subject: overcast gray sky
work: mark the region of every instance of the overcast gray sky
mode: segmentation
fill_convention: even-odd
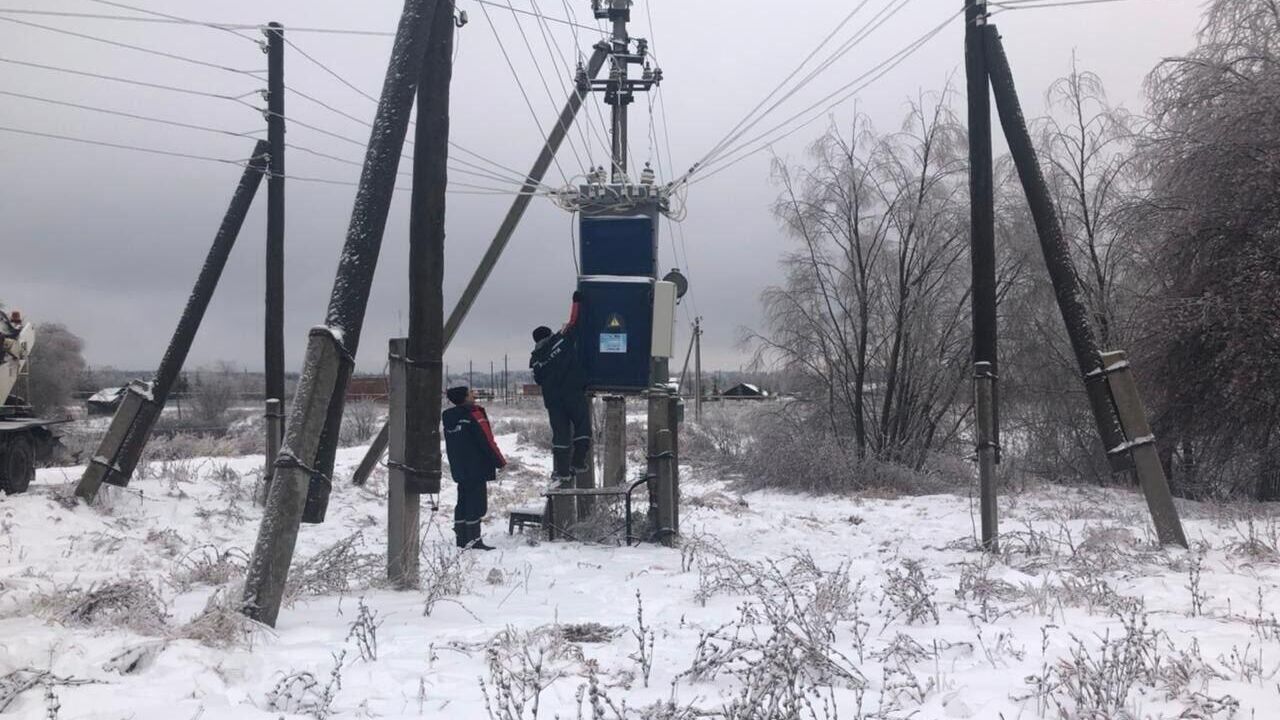
[[[0,299],[34,319],[62,321],[84,338],[90,364],[147,369],[158,363],[241,170],[230,165],[75,144],[0,132]],[[705,154],[850,11],[850,0],[779,3],[760,0],[637,0],[632,35],[648,37],[666,75],[662,93],[676,175]],[[695,311],[705,318],[704,365],[733,370],[745,362],[736,346],[740,328],[759,323],[759,291],[777,279],[777,259],[787,244],[770,216],[769,152],[762,152],[689,189],[684,248],[663,227],[661,263],[685,267],[694,289],[681,310],[680,350],[688,340],[684,327]],[[543,41],[545,28],[567,56],[599,34],[521,16],[519,26],[506,6],[458,0],[471,22],[459,31],[452,99],[452,138],[464,147],[523,174],[542,139],[484,14],[486,8],[544,127],[563,101],[568,83]],[[1040,112],[1044,88],[1069,68],[1074,50],[1081,66],[1101,74],[1113,101],[1141,110],[1143,78],[1159,59],[1190,48],[1202,3],[1198,0],[1132,0],[997,14],[1029,113]],[[529,328],[561,320],[574,282],[569,214],[538,197],[446,359],[455,371],[474,359],[477,371],[508,353],[513,367],[525,366]],[[856,97],[857,106],[884,129],[900,123],[908,97],[962,80],[961,0],[914,0],[755,129],[761,133],[827,95],[952,16],[944,31]],[[287,356],[291,369],[299,362],[307,328],[321,322],[351,210],[354,187],[290,182],[287,209]],[[47,64],[238,97],[265,85],[253,76],[171,60],[0,20],[0,58]],[[0,63],[0,89],[246,133],[264,128],[263,117],[241,102],[149,89]],[[253,369],[261,368],[265,185],[246,224],[189,359],[189,368],[223,359]],[[7,96],[0,103],[0,125],[228,159],[245,159],[253,140],[152,124]],[[401,4],[392,0],[222,0],[218,3],[126,0],[139,7],[215,22],[394,31]],[[158,49],[242,70],[265,69],[265,55],[243,38],[207,27],[2,14],[12,18]],[[358,360],[362,370],[381,369],[388,337],[401,333],[407,313],[407,193],[399,193],[389,221]],[[451,306],[511,200],[505,195],[455,195],[449,196],[446,305]],[[288,34],[301,49],[371,95],[380,90],[391,38],[298,32]],[[351,115],[371,120],[375,105],[290,49],[286,56],[287,84]],[[367,141],[368,128],[290,94],[285,115],[360,142]],[[354,182],[360,168],[291,150],[288,173]],[[665,145],[649,141],[649,104],[641,97],[633,107],[632,150],[637,162],[665,160]],[[362,148],[294,124],[288,142],[358,162]],[[510,0],[513,7],[591,23],[589,0]],[[16,0],[5,7],[102,14],[136,14],[89,0]],[[818,121],[773,145],[772,153],[798,160],[828,119]],[[853,35],[891,0],[870,0],[836,40]],[[606,152],[585,125],[591,149],[573,134],[581,162],[603,163]],[[583,171],[567,144],[558,158],[566,176]],[[452,181],[497,186],[499,182],[452,174]],[[854,99],[833,110],[837,118],[849,118]],[[536,68],[546,74],[552,97],[544,89]],[[546,182],[564,183],[554,167]]]

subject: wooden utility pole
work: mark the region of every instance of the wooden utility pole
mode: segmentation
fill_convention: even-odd
[[[397,175],[422,64],[438,0],[405,0],[382,92],[324,325],[311,330],[301,379],[286,428],[285,441],[275,465],[275,475],[246,578],[242,610],[252,618],[273,627],[277,619],[301,521],[324,519],[346,388],[350,378]]]
[[[268,142],[259,141],[241,177],[162,360],[151,383],[131,383],[107,431],[78,484],[75,495],[92,504],[103,483],[123,487],[127,486],[152,430],[179,375],[259,186],[268,166]]]
[[[276,412],[267,411],[265,488],[269,489],[280,440],[283,436],[283,414],[279,412],[279,405],[285,398],[284,313],[285,169],[285,103],[283,26],[272,21],[263,31],[267,38],[268,73],[267,116],[270,162],[269,166],[267,222],[264,343],[264,377],[266,402],[277,401]]]
[[[984,29],[990,76],[1001,123],[1033,216],[1045,261],[1073,351],[1077,358],[1094,417],[1114,468],[1135,468],[1161,544],[1188,545],[1154,443],[1154,438],[1124,353],[1101,353],[1090,325],[1088,310],[1079,296],[1077,276],[1054,203],[1046,183],[1022,111],[1008,58],[996,28],[989,26]]]
[[[966,0],[965,25],[965,58],[967,85],[970,170],[972,293],[973,348],[975,405],[978,425],[976,446],[981,496],[980,504],[983,548],[993,552],[998,550],[997,470],[999,459],[998,374],[997,351],[997,302],[994,218],[994,196],[990,96],[983,31],[988,19],[986,0]]]
[[[444,346],[446,350],[463,323],[509,242],[575,119],[590,88],[590,83],[600,71],[608,55],[608,46],[596,48],[585,69],[581,70],[575,87],[534,163],[520,192],[514,200],[479,264],[450,314],[445,325]],[[363,485],[371,474],[387,448],[387,428],[385,424],[362,460],[353,477],[354,485]]]

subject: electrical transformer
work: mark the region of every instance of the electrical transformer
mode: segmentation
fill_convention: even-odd
[[[648,214],[626,216],[604,215],[595,216],[583,215],[580,221],[580,240],[581,274],[585,276],[635,276],[654,277],[657,272],[657,240],[654,217]]]
[[[583,295],[583,314],[579,319],[579,347],[590,390],[615,392],[640,391],[650,386],[653,315],[654,280],[649,277],[611,276],[584,276],[579,279],[579,289]]]

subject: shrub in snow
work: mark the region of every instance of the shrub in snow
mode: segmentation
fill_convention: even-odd
[[[168,627],[169,613],[165,603],[154,585],[140,578],[130,578],[83,590],[77,589],[62,589],[35,601],[37,606],[54,619],[67,624],[102,628],[125,628],[144,634],[160,634]]]
[[[363,532],[357,532],[321,550],[308,559],[298,562],[290,569],[284,595],[286,604],[290,604],[300,597],[306,595],[344,594],[368,587],[381,580],[385,569],[382,554],[361,552],[364,545]]]
[[[573,674],[583,661],[581,649],[564,639],[562,635],[549,626],[529,631],[521,631],[509,626],[490,640],[485,649],[487,676],[479,680],[489,720],[536,720],[539,716],[542,693],[554,683]]]

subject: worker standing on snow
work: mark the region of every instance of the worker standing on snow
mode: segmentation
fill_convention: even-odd
[[[575,292],[569,321],[556,334],[543,325],[533,331],[534,348],[531,355],[530,364],[535,380],[540,387],[552,430],[553,470],[554,480],[562,486],[569,486],[574,473],[585,471],[592,437],[589,400],[586,395],[586,376],[579,359],[577,326],[582,298],[581,292]]]
[[[481,540],[481,520],[487,512],[487,483],[495,479],[497,470],[505,467],[506,461],[497,445],[485,409],[475,403],[475,396],[467,386],[449,388],[446,394],[455,407],[446,409],[442,416],[446,448],[451,473],[458,490],[454,526],[458,547],[485,550],[494,550]]]

